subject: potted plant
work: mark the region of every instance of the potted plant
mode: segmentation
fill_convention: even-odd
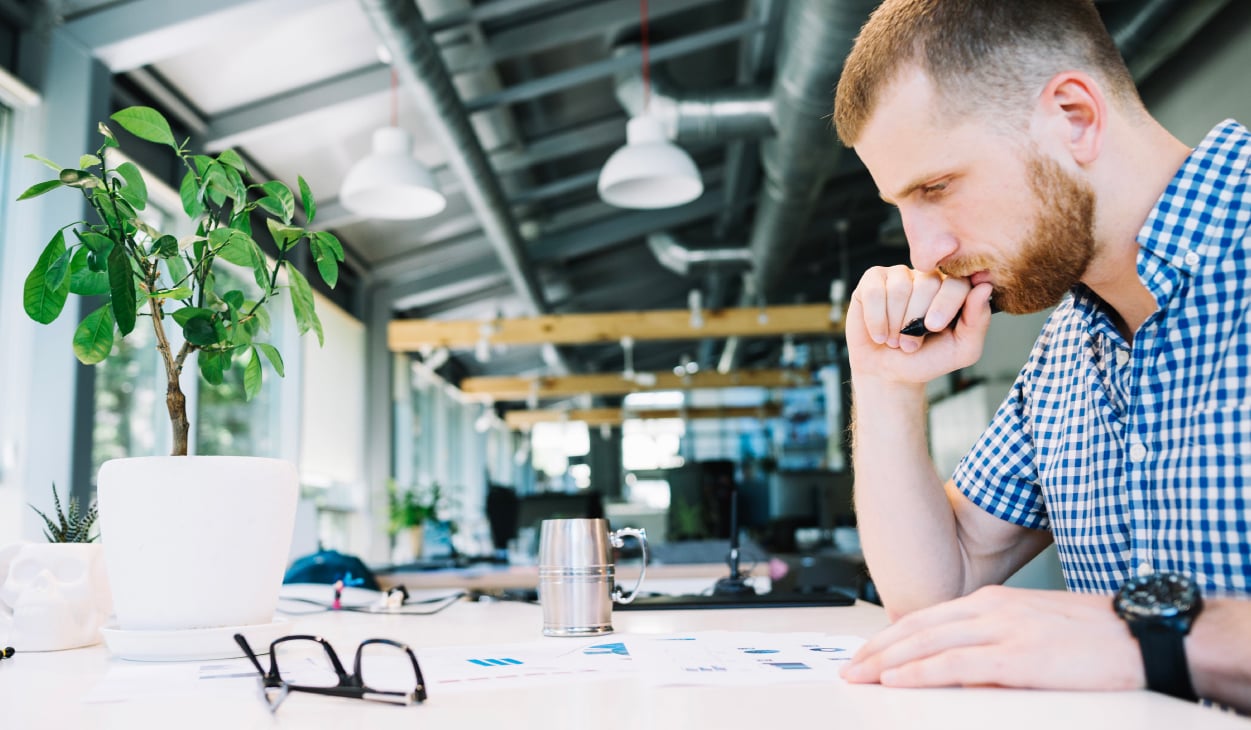
[[[64,509],[53,484],[54,514],[50,516],[33,507],[44,523],[47,543],[17,543],[0,550],[0,645],[9,644],[23,651],[51,651],[90,645],[99,642],[99,630],[113,609],[101,549],[93,533],[98,511],[94,503],[81,511],[76,499],[70,498]]]
[[[425,538],[425,526],[428,521],[437,520],[437,508],[440,495],[440,490],[437,484],[427,491],[411,487],[401,490],[393,478],[387,481],[387,488],[390,523],[389,532],[393,542],[403,555],[402,563],[404,559],[416,560],[422,558]],[[396,542],[402,533],[407,537],[407,549]]]
[[[323,341],[311,287],[291,258],[305,244],[321,278],[333,288],[345,253],[334,234],[307,230],[296,221],[297,197],[281,180],[249,184],[243,159],[229,148],[215,156],[195,154],[177,140],[164,116],[149,107],[130,107],[111,115],[111,120],[136,138],[168,148],[185,169],[179,192],[189,234],[178,237],[149,223],[143,213],[148,203],[148,187],[138,167],[120,155],[118,137],[107,124],[100,124],[101,146],[68,167],[28,154],[56,171],[56,178],[32,186],[18,198],[22,201],[67,187],[82,194],[95,218],[69,221],[54,232],[26,280],[23,294],[26,313],[37,322],[50,323],[62,314],[69,293],[103,302],[84,316],[73,335],[73,351],[84,364],[100,363],[110,356],[116,337],[126,337],[141,323],[151,328],[164,368],[167,410],[173,435],[172,456],[114,459],[102,465],[97,479],[102,539],[120,630],[175,629],[254,625],[271,622],[293,527],[298,482],[294,464],[252,457],[188,456],[189,422],[181,378],[184,368],[194,366],[206,382],[219,385],[232,368],[241,368],[245,399],[260,391],[264,360],[280,377],[285,372],[281,353],[264,339],[270,324],[269,302],[286,293],[300,334],[312,331]],[[251,292],[227,286],[219,275],[223,261],[249,272],[257,287]],[[303,177],[298,179],[298,203],[308,224],[314,220],[317,205]],[[265,255],[257,236],[272,240],[273,260]]]

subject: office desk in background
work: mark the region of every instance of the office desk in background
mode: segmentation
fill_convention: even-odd
[[[829,682],[755,687],[653,687],[640,680],[616,678],[559,685],[436,694],[421,706],[398,707],[294,693],[272,717],[254,693],[224,697],[194,696],[91,704],[81,701],[118,661],[100,646],[66,652],[21,654],[0,664],[0,727],[32,730],[79,728],[95,730],[300,728],[330,730],[408,728],[586,730],[645,729],[760,730],[823,728],[880,730],[1012,728],[1016,730],[1068,730],[1072,728],[1132,728],[1136,730],[1251,729],[1251,721],[1145,691],[1110,693],[1052,692],[987,689],[903,690]],[[299,618],[291,629],[325,636],[344,654],[366,637],[389,637],[410,643],[420,656],[423,647],[459,645],[498,645],[540,640],[541,614],[538,605],[510,602],[461,602],[434,616],[386,616],[342,612]],[[844,608],[821,608],[624,612],[613,615],[618,637],[717,629],[787,633],[807,631],[868,636],[887,625],[882,609],[863,603]]]

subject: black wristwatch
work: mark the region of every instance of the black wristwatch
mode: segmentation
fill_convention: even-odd
[[[1202,599],[1196,584],[1188,577],[1180,573],[1162,572],[1130,578],[1120,587],[1113,601],[1114,610],[1124,620],[1139,643],[1143,659],[1148,689],[1184,699],[1196,700],[1185,652],[1184,641],[1202,607]]]

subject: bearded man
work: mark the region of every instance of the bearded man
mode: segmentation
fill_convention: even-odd
[[[851,298],[846,325],[854,410],[855,501],[864,555],[893,624],[865,645],[845,670],[847,680],[900,686],[981,685],[1076,689],[1149,689],[1251,710],[1251,241],[1251,133],[1233,121],[1222,122],[1192,151],[1151,117],[1091,0],[887,0],[873,13],[847,59],[836,94],[834,119],[841,139],[861,156],[882,195],[902,216],[913,265],[868,270]],[[925,383],[979,360],[993,307],[1013,314],[1054,308],[1004,404],[949,480],[937,473],[927,452]],[[1016,590],[998,585],[1054,541],[1069,591]]]

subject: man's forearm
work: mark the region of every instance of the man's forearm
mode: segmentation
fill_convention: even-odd
[[[869,378],[853,378],[853,452],[855,475],[854,499],[862,545],[873,580],[887,607],[901,614],[955,597],[963,593],[964,569],[952,508],[929,454],[925,426],[926,401],[924,387],[881,384]]]

